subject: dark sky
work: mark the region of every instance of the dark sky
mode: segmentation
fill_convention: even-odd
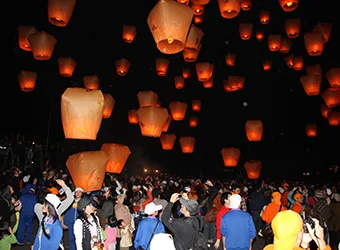
[[[182,53],[171,55],[162,55],[157,49],[146,22],[148,14],[157,2],[153,0],[77,1],[74,13],[66,28],[57,27],[49,23],[47,15],[47,1],[20,1],[15,17],[13,28],[13,56],[16,63],[12,81],[3,86],[3,100],[12,100],[10,105],[6,105],[7,120],[3,132],[21,132],[43,142],[46,137],[50,104],[52,104],[51,141],[59,141],[65,144],[60,116],[60,97],[67,87],[83,85],[82,76],[96,74],[100,79],[100,88],[103,93],[111,93],[117,102],[110,119],[103,120],[97,140],[88,144],[97,149],[103,142],[114,142],[143,148],[151,160],[173,169],[197,169],[221,171],[223,163],[220,151],[224,147],[234,146],[241,148],[241,156],[238,167],[242,171],[244,162],[251,159],[258,159],[263,161],[263,175],[272,176],[283,172],[299,176],[304,170],[313,173],[328,169],[330,165],[340,164],[339,127],[331,127],[320,113],[320,106],[323,101],[320,96],[307,97],[299,80],[306,70],[294,71],[286,66],[283,53],[269,51],[266,37],[270,34],[285,34],[283,23],[289,18],[302,18],[301,36],[293,40],[291,53],[304,56],[305,65],[320,64],[324,74],[330,67],[340,67],[340,30],[338,12],[331,5],[319,0],[300,1],[300,5],[297,10],[289,13],[283,11],[277,1],[255,0],[251,11],[242,11],[235,19],[223,19],[220,14],[216,0],[211,0],[205,9],[204,22],[198,26],[204,31],[203,45],[197,62],[207,61],[214,64],[214,88],[205,90],[195,75],[195,63],[184,63]],[[179,136],[187,135],[196,137],[195,153],[188,155],[182,155],[178,140],[173,151],[166,152],[161,149],[159,139],[147,138],[140,135],[139,126],[128,124],[127,113],[129,109],[138,108],[137,94],[139,90],[152,90],[158,93],[163,107],[168,107],[169,101],[185,101],[190,107],[192,99],[201,99],[203,103],[199,118],[199,125],[195,128],[189,128],[188,119],[193,112],[189,107],[185,120],[171,123],[169,131]],[[25,52],[18,48],[16,28],[20,25],[34,25],[37,29],[55,35],[57,42],[52,58],[48,61],[36,61],[30,52]],[[311,30],[318,21],[333,22],[333,31],[322,55],[317,57],[309,57],[304,47],[303,34]],[[248,142],[244,129],[245,122],[249,119],[261,119],[264,124],[264,133],[262,141],[257,143]],[[31,93],[21,93],[17,80],[17,74],[23,69],[36,71],[38,76],[35,90]],[[240,22],[253,22],[254,30],[261,29],[265,31],[265,40],[256,41],[254,34],[249,41],[241,41],[238,28]],[[59,76],[57,59],[63,56],[70,56],[78,62],[73,76],[69,79]],[[246,78],[244,89],[238,92],[228,93],[223,90],[223,80],[227,79],[228,75],[240,75]],[[190,67],[194,74],[186,82],[183,90],[174,89],[173,77],[181,74],[183,67]],[[121,37],[122,25],[131,24],[137,26],[137,35],[132,44],[125,43]],[[114,61],[124,57],[131,62],[131,70],[126,77],[121,77],[116,74]],[[164,57],[170,60],[167,76],[163,78],[156,76],[155,59],[159,57]],[[314,138],[307,138],[305,132],[306,123],[318,123],[318,136]],[[261,25],[258,15],[261,10],[271,10],[271,18],[269,24]],[[228,67],[225,63],[225,56],[228,51],[238,54],[235,67]],[[272,71],[265,72],[261,66],[264,59],[273,59]],[[328,88],[329,84],[323,75],[322,90]],[[243,107],[242,102],[247,102],[249,106]]]

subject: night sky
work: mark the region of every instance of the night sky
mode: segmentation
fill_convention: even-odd
[[[224,167],[220,151],[224,147],[240,147],[241,155],[237,169],[244,171],[244,161],[258,159],[263,162],[262,176],[296,177],[301,178],[303,172],[317,173],[329,173],[329,167],[340,163],[340,128],[330,126],[320,113],[320,106],[323,102],[321,96],[307,97],[299,80],[301,76],[306,74],[305,70],[297,71],[288,68],[284,60],[284,54],[269,51],[267,40],[268,34],[281,34],[285,36],[284,21],[290,18],[301,18],[302,24],[299,38],[294,39],[290,53],[304,57],[305,65],[320,64],[323,70],[321,92],[330,86],[324,75],[330,67],[340,67],[340,23],[337,9],[326,1],[313,0],[301,1],[297,10],[288,13],[283,11],[277,1],[254,0],[251,11],[241,11],[235,19],[223,19],[220,14],[217,1],[213,0],[205,7],[204,22],[198,25],[204,32],[203,43],[197,62],[209,62],[215,64],[213,89],[204,89],[201,82],[197,80],[194,63],[184,63],[182,53],[165,55],[158,51],[146,21],[148,14],[157,1],[153,0],[78,1],[70,21],[65,28],[56,27],[47,20],[47,0],[32,1],[20,1],[15,14],[13,29],[13,55],[16,67],[11,81],[3,83],[2,100],[5,104],[6,122],[2,122],[2,131],[27,134],[43,144],[47,134],[48,118],[51,109],[51,142],[59,141],[74,153],[85,148],[99,149],[102,143],[109,142],[121,143],[130,146],[133,156],[135,148],[152,162],[158,163],[166,169],[216,173],[223,171]],[[82,78],[86,75],[97,75],[100,80],[100,88],[103,93],[110,93],[117,100],[111,119],[103,119],[96,142],[71,142],[64,139],[60,113],[60,97],[67,87],[84,87]],[[159,96],[162,106],[167,108],[170,101],[182,101],[188,104],[187,116],[183,121],[172,122],[168,132],[181,136],[193,136],[197,139],[194,154],[184,155],[177,140],[173,151],[163,151],[158,138],[141,137],[139,126],[128,124],[127,113],[130,108],[138,109],[137,93],[141,90],[154,90]],[[52,58],[47,61],[38,61],[33,58],[32,53],[21,50],[18,46],[17,29],[18,25],[34,25],[38,30],[47,32],[55,36],[57,41]],[[320,22],[333,22],[332,34],[321,56],[309,57],[304,45],[303,35]],[[248,142],[245,132],[245,122],[250,119],[261,119],[264,124],[264,134],[261,142]],[[37,83],[33,92],[25,93],[20,90],[16,75],[23,69],[37,72]],[[70,56],[76,60],[77,66],[71,79],[59,76],[57,58]],[[239,75],[246,78],[244,90],[228,93],[223,90],[223,80],[227,79],[229,75]],[[191,109],[192,99],[202,99],[202,110],[197,114],[200,120],[197,128],[190,128],[188,118],[195,113]],[[179,91],[174,87],[173,76],[181,75],[183,67],[190,67],[193,75],[185,81],[185,88]],[[130,45],[122,40],[122,27],[126,24],[136,25],[138,35]],[[169,58],[170,64],[166,77],[158,77],[155,71],[155,60],[159,57]],[[242,42],[238,30],[240,22],[250,22],[254,25],[252,39]],[[124,77],[118,76],[115,67],[115,61],[124,57],[131,62],[130,72]],[[307,138],[305,131],[306,123],[318,123],[318,134],[316,138]],[[260,24],[259,13],[262,9],[271,11],[270,23],[266,25]],[[232,68],[225,64],[226,52],[237,53],[236,65]],[[266,59],[273,60],[271,71],[263,71],[262,61]],[[257,41],[254,34],[258,28],[265,32],[265,40]],[[244,107],[242,102],[247,102],[248,106]]]

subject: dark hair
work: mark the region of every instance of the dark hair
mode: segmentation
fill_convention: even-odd
[[[107,224],[112,228],[117,227],[117,218],[115,216],[111,215],[107,218]]]
[[[227,191],[223,193],[222,193],[220,201],[223,207],[225,204],[225,200],[228,200],[228,198],[231,194],[231,192]]]
[[[47,207],[48,213],[50,218],[53,218],[53,223],[56,219],[60,218],[59,217],[57,213],[56,209],[49,201],[45,199],[44,202],[45,206]]]
[[[9,223],[5,222],[0,222],[0,240],[2,240],[4,236],[5,237],[7,235],[9,235],[9,230],[8,232],[9,227]]]
[[[0,190],[0,197],[5,200],[10,201],[11,197],[11,193],[10,190],[9,185],[5,185],[1,187]]]
[[[161,194],[161,193],[160,189],[156,188],[157,189],[153,189],[152,192],[152,197],[154,198],[158,198]]]
[[[120,228],[121,228],[122,224],[124,220],[122,219],[121,219],[117,221],[117,227]]]

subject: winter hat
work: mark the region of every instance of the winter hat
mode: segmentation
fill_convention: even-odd
[[[47,194],[45,198],[50,204],[52,204],[55,209],[55,210],[59,216],[58,208],[60,207],[61,203],[60,199],[54,194]]]

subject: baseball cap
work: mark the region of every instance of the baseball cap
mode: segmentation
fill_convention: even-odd
[[[195,200],[187,200],[183,198],[180,198],[179,200],[180,202],[186,209],[190,214],[190,215],[194,215],[198,213],[199,211],[199,205],[197,201]]]
[[[87,198],[81,198],[78,202],[77,207],[78,211],[82,211],[84,209],[90,204],[91,204],[91,201]]]
[[[238,194],[234,194],[229,197],[230,202],[229,207],[231,209],[238,209],[240,206],[242,199],[240,195]]]
[[[78,191],[82,192],[83,193],[84,192],[82,188],[80,187],[78,187],[74,190],[73,195]]]
[[[144,212],[149,215],[151,215],[156,211],[162,210],[163,208],[163,206],[161,205],[156,205],[155,203],[151,202],[152,203],[148,203],[145,207]]]

